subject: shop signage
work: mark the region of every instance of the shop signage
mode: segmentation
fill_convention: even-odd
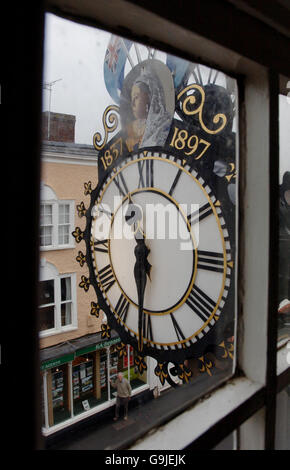
[[[74,360],[75,355],[73,353],[61,357],[59,358],[52,359],[48,361],[43,362],[41,365],[41,370],[45,370],[59,366],[63,364],[71,361]]]
[[[95,346],[95,350],[103,349],[104,348],[112,345],[117,343],[121,341],[119,337],[118,338],[112,339],[108,341],[105,341],[101,343],[99,343],[96,345]]]
[[[106,347],[108,347],[119,342],[120,342],[120,338],[118,337],[116,338],[86,347],[79,350],[75,353],[70,353],[72,354],[65,355],[59,358],[51,359],[42,363],[41,366],[41,370],[46,370],[52,368],[57,367],[65,363],[72,361],[77,357],[87,353],[102,349]]]

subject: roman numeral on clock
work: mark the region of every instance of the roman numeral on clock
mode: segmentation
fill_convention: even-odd
[[[138,188],[153,187],[154,187],[154,160],[150,159],[147,159],[142,161],[138,161],[138,165],[139,179]]]
[[[223,253],[219,253],[210,251],[205,251],[199,250],[197,251],[198,257],[197,268],[199,269],[203,269],[211,271],[223,273],[224,271],[224,262],[223,257],[224,259]]]
[[[143,334],[143,337],[150,341],[154,341],[153,338],[153,332],[151,319],[151,315],[147,314],[144,314]]]
[[[170,312],[170,317],[173,324],[178,341],[182,341],[186,339],[180,327],[173,314],[171,313]]]
[[[182,173],[182,171],[183,170],[179,169],[173,182],[169,192],[170,193],[168,193],[171,197],[179,180]]]
[[[211,315],[213,310],[216,306],[216,302],[215,302],[204,292],[201,289],[194,285],[186,301],[186,303],[200,318],[205,323]]]
[[[110,264],[109,264],[103,268],[99,271],[99,279],[102,287],[105,292],[106,293],[114,284],[116,282],[114,277],[112,269]]]
[[[197,209],[191,214],[187,216],[187,218],[190,224],[193,225],[199,222],[210,215],[213,214],[213,211],[211,206],[210,203],[207,203]]]
[[[119,191],[120,196],[125,197],[129,192],[126,182],[122,173],[121,171],[113,180]]]
[[[108,253],[108,239],[104,240],[95,240],[94,243],[94,247],[95,251],[106,253]]]
[[[118,323],[120,320],[125,323],[127,318],[129,308],[130,304],[129,302],[123,294],[121,294],[115,308],[115,311],[119,318],[118,319]]]

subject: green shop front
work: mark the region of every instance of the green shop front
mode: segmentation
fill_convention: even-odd
[[[112,331],[111,339],[103,340],[100,333],[89,335],[48,348],[42,349],[40,353],[41,363],[42,389],[42,423],[44,436],[63,428],[113,406],[115,402],[115,389],[110,386],[110,379],[114,381],[118,372],[122,372],[125,377],[129,380],[134,394],[142,391],[148,388],[146,370],[141,376],[134,364],[134,352],[131,346],[127,345],[120,349],[121,341],[116,332]]]

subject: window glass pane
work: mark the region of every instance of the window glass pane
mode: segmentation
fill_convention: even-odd
[[[46,205],[42,204],[41,206],[40,219],[40,225],[51,225],[52,223],[52,205]]]
[[[71,415],[68,382],[68,367],[66,363],[64,366],[59,367],[49,370],[49,391],[51,397],[49,401],[49,407],[50,425],[56,425],[70,418]]]
[[[136,363],[136,359],[138,359],[138,356],[136,351],[131,347],[130,348],[130,384],[132,388],[133,389],[137,388],[146,384],[147,382],[147,370],[145,371],[141,374]]]
[[[44,390],[44,386],[43,382],[44,378],[42,374],[41,379],[40,389],[41,397],[41,412],[42,426],[44,427],[46,423],[45,422],[45,405]]]
[[[279,194],[279,268],[278,319],[278,341],[283,339],[290,338],[290,156],[290,129],[289,125],[290,119],[290,97],[283,95],[279,95],[279,128],[280,138],[279,145],[280,149]]]
[[[39,308],[39,325],[40,331],[43,331],[51,329],[55,327],[55,319],[54,321],[55,315],[55,310],[54,306],[50,306],[48,307],[43,307]]]
[[[52,227],[40,227],[40,246],[48,246],[52,245]]]
[[[152,392],[159,395],[171,388],[166,406],[172,411],[180,389],[187,387],[190,398],[195,399],[231,376],[235,367],[235,327],[237,308],[236,301],[238,185],[238,97],[236,81],[222,72],[171,55],[100,30],[68,21],[49,14],[46,19],[44,81],[43,89],[43,183],[54,191],[59,201],[74,201],[77,220],[74,228],[70,226],[70,204],[58,202],[58,250],[50,250],[49,255],[42,248],[41,255],[55,265],[59,273],[76,272],[78,329],[70,332],[70,341],[91,341],[96,347],[93,355],[93,388],[89,389],[88,402],[90,406],[102,404],[102,409],[112,407],[114,391],[107,380],[120,370],[127,377],[138,400],[139,393],[152,398]],[[73,284],[65,277],[61,282],[58,325],[68,326],[72,319]],[[85,361],[75,358],[73,364],[74,414],[82,414],[85,410],[81,388]],[[41,340],[41,347],[46,349],[67,340],[67,335]],[[71,232],[76,246],[67,248]],[[41,232],[44,246],[46,232]]]
[[[60,245],[68,244],[69,242],[69,226],[65,225],[63,225],[58,227],[59,238],[58,240]]]
[[[125,378],[128,378],[128,372],[126,367],[121,369],[119,369],[118,359],[118,355],[117,351],[115,347],[111,347],[110,350],[110,378],[114,384],[117,379],[117,376],[118,372],[122,372]],[[110,388],[111,392],[111,399],[115,398],[117,394],[115,389],[114,389],[112,385]]]
[[[41,281],[40,284],[40,305],[44,305],[54,303],[54,280],[48,280],[46,281]]]
[[[54,304],[55,298],[54,284],[54,280],[49,280],[45,281],[40,281],[39,286],[40,286],[39,293],[39,303],[40,301],[39,316],[40,320],[39,323],[40,327],[40,331],[43,331],[51,329],[55,327],[55,308]]]
[[[64,277],[66,278],[61,278],[61,301],[71,300],[71,278],[69,277]]]
[[[99,392],[99,397],[101,401],[107,401],[108,399],[108,387],[107,366],[107,353],[105,349],[103,349],[98,353],[100,372],[100,377],[98,387]]]
[[[59,207],[59,224],[65,224],[70,222],[69,219],[69,205],[67,204],[60,204]]]
[[[77,415],[89,410],[101,402],[101,391],[96,379],[96,371],[98,368],[98,364],[96,367],[96,360],[99,365],[98,358],[94,354],[87,354],[82,356],[77,357],[73,362],[72,374],[73,386],[74,414]]]
[[[71,303],[66,303],[68,302],[61,304],[61,326],[66,326],[71,324],[72,322],[72,310],[71,312],[72,307]]]

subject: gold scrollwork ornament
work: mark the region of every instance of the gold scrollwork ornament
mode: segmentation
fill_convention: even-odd
[[[115,105],[109,105],[105,110],[102,118],[105,135],[103,141],[100,133],[96,132],[93,137],[93,143],[95,148],[99,151],[103,149],[107,142],[109,133],[111,133],[115,131],[119,123],[119,119],[117,113],[119,113],[119,107]]]
[[[134,362],[138,369],[140,374],[142,374],[146,369],[147,371],[147,365],[143,357],[139,355],[135,358]]]
[[[77,258],[76,256],[76,261],[78,261],[81,267],[83,267],[86,261],[86,257],[85,256],[82,252],[83,251],[79,251],[78,254]]]
[[[90,314],[94,316],[96,316],[96,318],[99,318],[100,310],[101,310],[99,304],[96,303],[92,301],[91,303],[91,307]]]
[[[196,89],[200,93],[201,97],[201,101],[199,105],[196,109],[192,109],[192,106],[196,104],[196,96],[192,94],[186,96],[182,103],[182,111],[187,115],[193,115],[198,114],[199,121],[201,126],[203,130],[209,134],[216,134],[222,131],[225,126],[227,122],[227,118],[226,118],[225,114],[221,113],[216,114],[213,118],[213,123],[218,124],[221,120],[221,125],[217,129],[213,130],[208,129],[204,123],[202,114],[203,112],[203,108],[205,100],[205,93],[203,88],[199,85],[195,84],[191,84],[182,90],[177,97],[178,101],[185,94],[186,94],[191,90]]]
[[[118,352],[118,354],[120,358],[125,357],[127,357],[127,345],[122,342],[119,344],[117,344],[116,348]]]
[[[184,366],[184,364],[178,364],[178,376],[183,382],[184,383],[188,383],[190,378],[192,377],[192,373],[190,369]]]
[[[110,339],[111,337],[111,329],[107,323],[103,323],[102,325],[101,323],[101,338],[104,339]]]
[[[88,195],[92,193],[92,188],[91,183],[92,185],[91,181],[87,181],[89,182],[85,182],[84,185],[85,190],[84,191],[84,195]]]
[[[83,288],[85,292],[88,292],[90,285],[90,281],[86,276],[82,275],[81,278],[81,282],[79,283],[79,287]]]
[[[86,209],[84,205],[84,204],[83,200],[81,203],[77,205],[78,216],[81,218],[81,217],[85,216],[86,212]]]
[[[210,369],[212,369],[213,365],[214,364],[210,361],[207,361],[205,357],[203,356],[199,358],[199,360],[201,363],[201,368],[200,366],[199,370],[201,373],[205,373],[205,371],[208,375],[212,376],[212,373]]]
[[[164,385],[165,381],[168,377],[168,374],[167,365],[162,363],[158,363],[158,364],[154,371],[156,376],[158,377],[162,385]]]
[[[76,226],[75,231],[72,232],[72,234],[74,237],[77,243],[80,243],[84,238],[84,232],[79,228],[81,227],[77,227]]]

